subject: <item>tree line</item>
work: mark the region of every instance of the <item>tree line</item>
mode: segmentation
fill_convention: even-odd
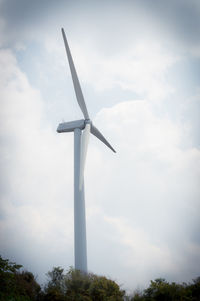
[[[114,281],[103,276],[99,276],[91,273],[89,274],[84,274],[77,270],[70,268],[68,272],[65,273],[63,268],[59,267],[55,267],[47,273],[48,281],[42,288],[38,283],[35,277],[31,272],[23,270],[21,265],[11,262],[7,259],[3,259],[0,255],[0,301],[84,301],[166,301],[200,301],[200,277],[197,278],[190,283],[185,283],[179,284],[174,282],[170,283],[161,278],[151,281],[149,287],[141,291],[135,291],[132,296],[128,296],[124,290]]]

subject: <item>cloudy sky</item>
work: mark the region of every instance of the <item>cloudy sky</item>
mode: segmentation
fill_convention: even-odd
[[[88,261],[89,271],[110,277],[130,290],[148,285],[150,279],[163,277],[170,281],[189,281],[200,275],[200,208],[199,204],[200,188],[200,138],[199,133],[200,75],[200,4],[198,0],[163,0],[55,1],[0,0],[0,121],[1,125],[0,140],[1,193],[0,214],[0,253],[5,257],[22,264],[36,275],[41,283],[45,280],[45,273],[54,266],[61,266],[67,269],[74,264],[73,249],[73,134],[56,134],[58,122],[81,119],[82,115],[76,100],[61,33],[61,26],[65,29],[89,112],[94,122],[117,151],[113,153],[95,138],[91,136],[85,173],[86,191]]]

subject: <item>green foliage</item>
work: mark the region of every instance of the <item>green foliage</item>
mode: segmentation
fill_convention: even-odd
[[[64,286],[64,281],[65,277],[63,272],[65,270],[60,267],[54,267],[52,270],[47,273],[47,277],[50,279],[47,285],[45,290],[48,292],[51,291],[57,291],[59,293],[63,294],[65,289]]]
[[[64,281],[64,275],[63,273],[64,271],[65,270],[60,267],[54,267],[53,269],[46,274],[49,279],[49,280],[45,288],[45,290],[44,299],[47,301],[53,300],[57,301],[61,301],[65,300],[64,297],[65,292]]]
[[[104,277],[99,276],[91,274],[84,274],[77,270],[70,269],[67,274],[63,274],[63,269],[59,268],[53,268],[53,270],[47,274],[50,279],[45,289],[45,301],[49,301],[53,300],[62,301],[67,300],[76,301],[93,301],[91,300],[100,301],[119,301],[123,300],[124,292],[120,290],[119,286],[113,281]]]
[[[170,284],[163,279],[160,278],[153,281],[152,280],[149,288],[145,290],[144,295],[146,298],[146,300],[159,300],[163,301],[172,300],[180,300],[180,296],[181,298],[183,293],[182,291],[182,287],[179,285],[174,283]]]
[[[181,284],[176,284],[175,282],[169,283],[164,279],[160,278],[153,281],[151,281],[150,285],[144,292],[139,294],[137,292],[131,299],[131,301],[199,301],[200,299],[200,277],[193,281],[193,284],[186,285],[185,283]]]
[[[16,264],[16,263],[9,262],[9,260],[7,259],[3,259],[0,255],[0,300],[3,300],[11,295],[15,292],[15,274],[21,267],[21,266]]]
[[[66,291],[67,300],[92,300],[89,295],[89,288],[91,284],[91,274],[84,274],[77,270],[75,270],[72,268],[71,267],[67,274],[65,279]]]
[[[187,296],[190,297],[186,300],[199,301],[200,299],[200,277],[197,277],[197,278],[193,280],[193,283],[188,285],[186,283],[185,285],[185,289],[187,292]]]
[[[70,268],[68,272],[64,274],[64,269],[60,267],[55,267],[47,273],[48,281],[43,291],[42,291],[33,274],[27,271],[20,271],[21,265],[11,262],[7,259],[3,259],[0,255],[0,301],[120,301],[124,300],[135,301],[200,301],[200,277],[196,278],[192,283],[186,284],[187,283],[178,284],[174,282],[170,283],[163,278],[159,278],[151,281],[149,287],[143,291],[136,291],[132,297],[126,296],[124,291],[120,289],[119,285],[115,282],[105,277],[92,274],[84,274],[77,270]]]
[[[0,255],[0,301],[24,301],[39,300],[39,294],[41,289],[39,285],[36,281],[33,274],[25,271],[19,272],[19,270],[22,266],[15,263],[9,262],[9,260],[7,259],[3,259]]]
[[[15,263],[9,262],[9,260],[7,259],[3,259],[1,255],[0,256],[0,273],[10,272],[14,273],[18,271],[22,266],[23,265],[18,265]]]
[[[124,292],[120,290],[119,286],[113,281],[103,277],[94,276],[93,281],[89,289],[90,294],[92,298],[92,300],[98,300],[96,301],[107,300],[111,301],[118,300],[123,300]]]
[[[41,290],[40,286],[36,281],[34,276],[31,272],[25,271],[20,272],[22,273],[17,273],[15,276],[16,286],[17,290],[16,288],[17,293],[21,296],[26,296],[30,298],[30,300],[36,300],[38,297]]]

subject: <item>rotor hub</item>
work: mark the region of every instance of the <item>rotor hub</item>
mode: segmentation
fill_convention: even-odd
[[[85,119],[85,125],[88,124],[92,125],[90,124],[92,123],[90,119]]]

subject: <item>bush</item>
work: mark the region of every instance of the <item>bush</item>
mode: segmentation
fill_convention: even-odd
[[[63,269],[57,267],[47,274],[50,279],[45,289],[45,301],[57,300],[58,301],[70,300],[90,301],[94,300],[97,301],[119,301],[123,300],[124,292],[120,290],[120,287],[113,281],[104,277],[99,276],[92,274],[84,274],[77,270],[70,269],[67,274],[63,274]]]
[[[150,286],[141,293],[139,294],[136,293],[131,299],[131,301],[185,301],[199,301],[200,299],[200,277],[196,279],[194,279],[192,284],[185,284],[187,283],[179,284],[174,283],[176,282],[169,283],[164,279],[160,278],[153,281],[151,281]]]
[[[3,301],[24,301],[39,300],[40,291],[41,291],[40,285],[36,282],[34,275],[30,272],[24,271],[21,272],[19,271],[22,266],[23,265],[18,265],[15,263],[10,262],[8,259],[3,259],[0,255],[0,300]]]
[[[0,255],[0,301],[121,301],[125,300],[134,301],[200,301],[200,277],[196,278],[192,283],[186,284],[187,283],[178,284],[174,282],[170,283],[164,279],[160,278],[151,281],[149,287],[142,291],[136,291],[133,296],[125,296],[125,292],[121,290],[118,284],[114,281],[105,277],[92,274],[84,274],[77,270],[70,268],[68,272],[64,274],[64,269],[60,267],[55,267],[47,273],[49,279],[43,291],[42,291],[33,274],[27,271],[20,271],[22,266],[4,259]]]

